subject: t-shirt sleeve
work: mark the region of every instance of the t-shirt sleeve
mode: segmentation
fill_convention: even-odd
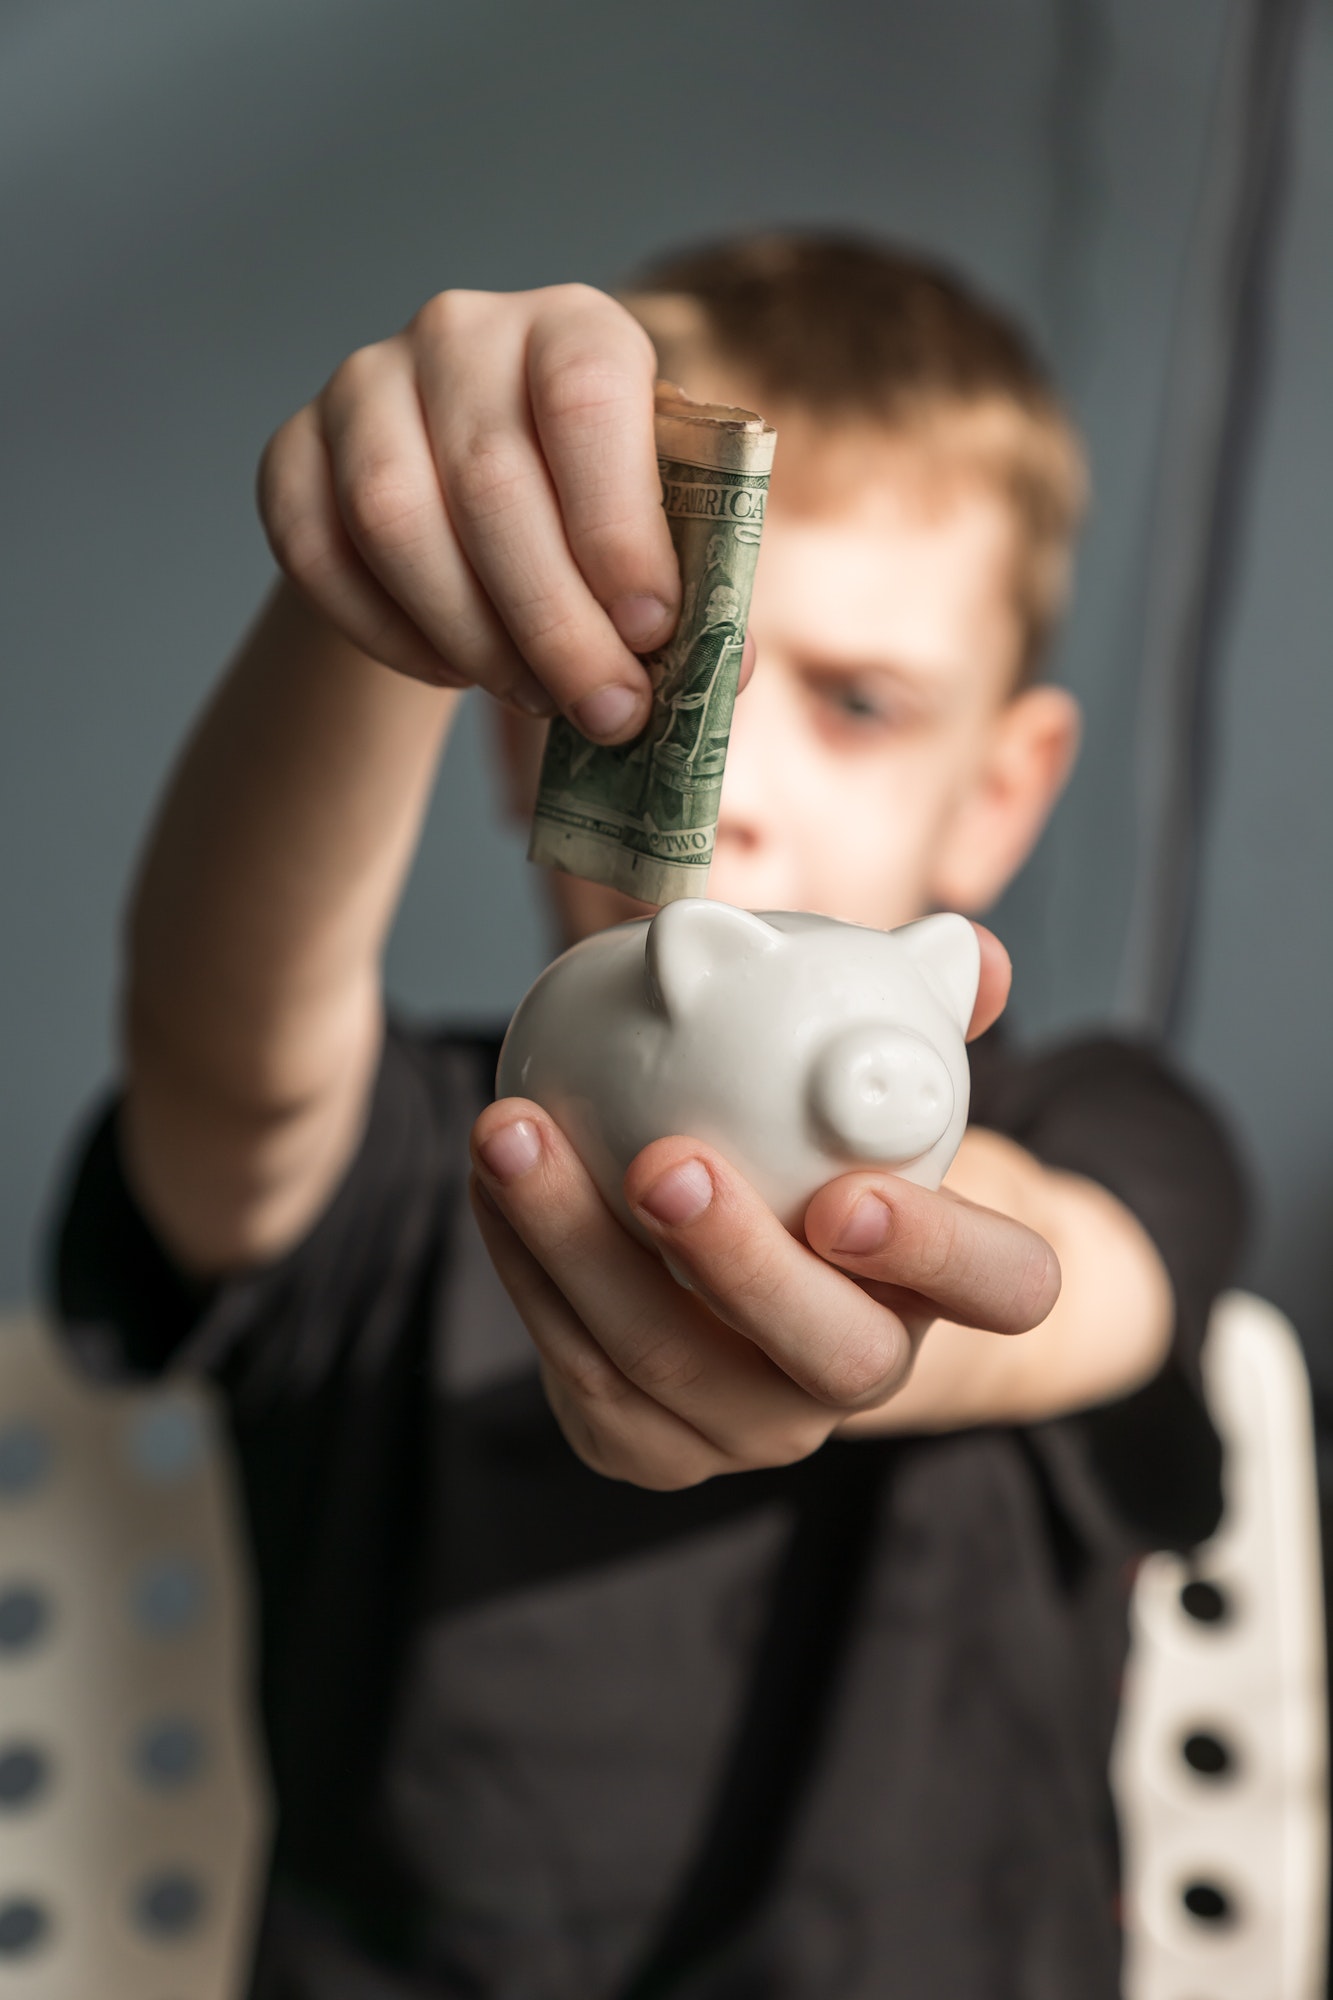
[[[1108,1189],[1137,1217],[1156,1247],[1170,1279],[1176,1312],[1168,1359],[1152,1382],[1125,1398],[1048,1425],[1055,1447],[1072,1446],[1135,1546],[1187,1548],[1207,1536],[1216,1525],[1221,1505],[1221,1448],[1204,1404],[1199,1362],[1213,1301],[1234,1277],[1243,1243],[1246,1205],[1242,1175],[1227,1131],[1212,1110],[1147,1047],[1103,1038],[1054,1051],[1015,1065],[977,1105],[978,1118],[1008,1133],[1048,1165],[1086,1176]]]
[[[104,1378],[152,1377],[177,1368],[208,1375],[252,1405],[278,1395],[310,1394],[347,1362],[373,1373],[439,1253],[440,1219],[452,1212],[451,1187],[467,1169],[467,1134],[471,1118],[489,1093],[484,1044],[457,1044],[390,1024],[371,1093],[362,1137],[341,1182],[303,1239],[277,1260],[209,1283],[183,1272],[156,1234],[125,1175],[119,1141],[120,1097],[101,1106],[76,1149],[52,1238],[49,1280],[66,1345],[88,1372]]]

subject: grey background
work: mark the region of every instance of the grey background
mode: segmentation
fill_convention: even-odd
[[[1154,479],[1191,233],[1207,186],[1226,42],[1237,11],[1218,0],[732,0],[728,7],[521,0],[240,0],[182,8],[165,0],[13,0],[0,14],[0,392],[3,681],[0,1300],[39,1285],[42,1218],[73,1123],[111,1072],[117,923],[134,854],[173,750],[271,573],[250,500],[261,442],[353,346],[391,330],[442,285],[520,287],[572,276],[608,283],[645,252],[719,230],[787,222],[867,225],[941,250],[1026,317],[1043,338],[1090,438],[1098,496],[1059,669],[1086,704],[1089,751],[1040,853],[998,917],[1020,971],[1014,1013],[1028,1032],[1069,1032],[1117,1012],[1136,858],[1136,724]],[[1332,461],[1333,17],[1321,0],[1306,22],[1290,202],[1278,248],[1275,351],[1224,664],[1189,1002],[1176,1035],[1179,1056],[1234,1118],[1262,1198],[1247,1277],[1297,1319],[1320,1385],[1333,1391],[1333,1067],[1324,1023],[1333,976],[1330,616],[1327,468]],[[489,807],[484,735],[470,714],[454,743],[390,953],[392,991],[422,1013],[491,1018],[512,1006],[545,955],[534,879]]]

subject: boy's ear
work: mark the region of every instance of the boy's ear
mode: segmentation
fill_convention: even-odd
[[[522,715],[502,703],[488,699],[485,704],[490,713],[489,717],[504,807],[508,818],[519,824],[530,822],[535,807],[542,759],[549,725],[546,721]]]
[[[976,777],[962,797],[944,831],[933,874],[932,898],[938,907],[970,913],[985,911],[999,896],[1033,849],[1075,763],[1081,734],[1081,713],[1075,698],[1065,689],[1041,684],[1012,697],[995,719],[991,740]]]

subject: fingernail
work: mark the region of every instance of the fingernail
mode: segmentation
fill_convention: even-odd
[[[519,1119],[495,1132],[479,1147],[479,1154],[488,1171],[502,1184],[514,1181],[530,1171],[539,1161],[541,1148],[539,1136],[531,1121]]]
[[[867,1254],[881,1247],[889,1233],[890,1216],[887,1206],[874,1195],[867,1193],[862,1195],[846,1220],[841,1234],[833,1246],[836,1252],[857,1255]]]
[[[632,650],[637,652],[648,650],[664,633],[669,615],[668,607],[655,597],[643,593],[620,597],[608,606],[608,613],[619,635]]]
[[[678,1226],[691,1222],[706,1211],[713,1197],[711,1177],[701,1161],[693,1158],[670,1169],[656,1181],[642,1198],[639,1205],[663,1225]]]
[[[531,716],[541,718],[549,718],[555,714],[557,705],[540,683],[534,680],[516,682],[504,698]]]
[[[444,689],[459,690],[467,688],[472,685],[467,676],[442,662],[432,667],[432,684]]]
[[[596,740],[607,739],[620,735],[631,721],[641,713],[644,697],[624,685],[609,685],[578,703],[573,711],[574,720],[584,735]]]

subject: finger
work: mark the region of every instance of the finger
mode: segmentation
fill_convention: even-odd
[[[980,966],[977,992],[967,1037],[969,1041],[977,1038],[989,1028],[1003,1011],[1008,999],[1012,977],[1012,966],[1006,949],[997,937],[983,925],[973,922],[980,949]]]
[[[538,1350],[548,1400],[571,1447],[594,1471],[661,1490],[672,1490],[696,1483],[727,1468],[722,1454],[691,1427],[630,1383],[591,1337],[566,1300],[474,1174],[470,1189],[477,1222],[493,1264]]]
[[[648,675],[594,597],[571,553],[551,476],[542,455],[527,399],[524,346],[527,329],[488,299],[445,294],[416,340],[418,378],[448,511],[468,561],[522,656],[578,728],[599,742],[620,742],[636,734],[648,717],[650,699]]]
[[[678,566],[663,508],[654,434],[655,352],[646,334],[622,307],[589,287],[572,285],[545,294],[549,304],[535,317],[527,351],[528,386],[537,434],[554,483],[572,555],[596,600],[604,607],[621,638],[638,654],[664,643],[673,631],[679,611],[680,585]]]
[[[655,1253],[633,1238],[610,1213],[564,1135],[535,1105],[513,1098],[487,1108],[473,1128],[473,1161],[479,1179],[602,1351],[630,1382],[687,1422],[725,1455],[731,1467],[779,1464],[807,1455],[828,1435],[831,1417],[760,1351],[675,1280]],[[834,1275],[811,1257],[809,1263],[830,1279]],[[856,1288],[839,1277],[834,1284],[853,1293]]]
[[[625,1175],[625,1196],[632,1209],[719,1316],[762,1351],[792,1382],[822,1405],[848,1409],[880,1402],[903,1380],[911,1362],[911,1343],[902,1321],[815,1256],[787,1230],[757,1194],[715,1151],[694,1141],[675,1137],[654,1142],[636,1157]]]
[[[329,455],[314,407],[305,406],[274,435],[263,455],[257,485],[261,518],[277,562],[332,625],[366,653],[407,676],[436,686],[461,687],[467,679],[442,657],[371,573],[350,539],[338,509]]]
[[[966,1325],[1006,1334],[1026,1332],[1046,1318],[1060,1290],[1060,1270],[1055,1253],[1042,1237],[1018,1221],[944,1190],[933,1192],[891,1175],[849,1174],[830,1183],[816,1194],[805,1212],[806,1241],[820,1257],[866,1280],[903,1289],[930,1301],[939,1315]]]
[[[744,641],[738,683],[738,693],[745,689],[754,671],[757,655],[756,644],[747,630]]]
[[[460,547],[448,517],[423,418],[409,351],[397,339],[359,350],[339,367],[318,402],[340,517],[363,562],[437,652],[468,680],[533,715],[551,715],[555,705],[527,666],[487,600]]]

